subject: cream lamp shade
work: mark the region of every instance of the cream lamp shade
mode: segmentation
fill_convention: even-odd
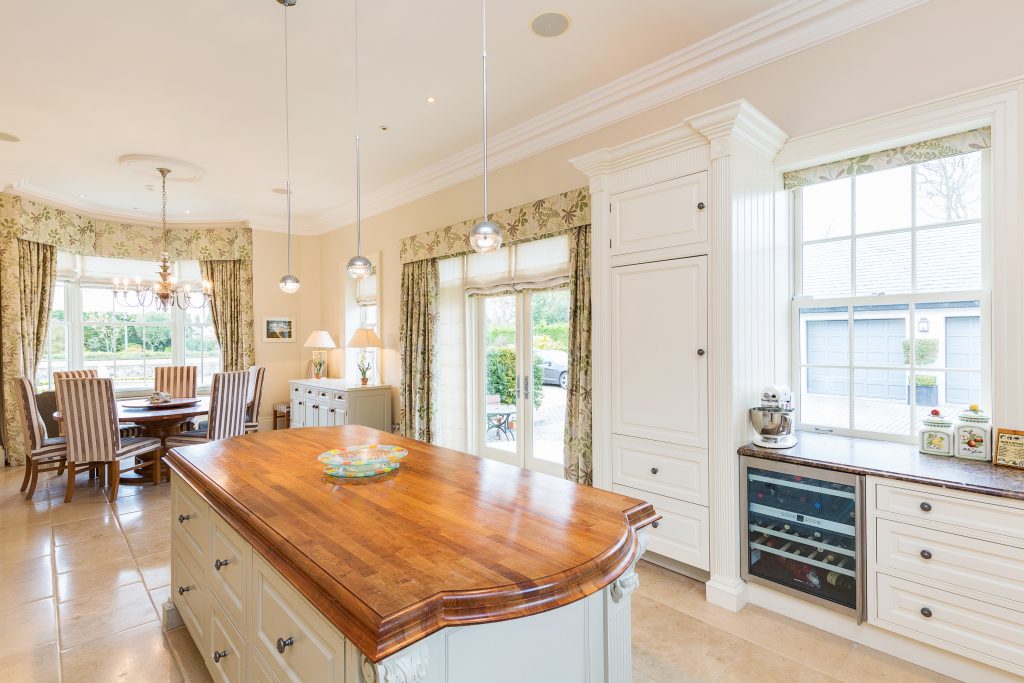
[[[379,337],[372,329],[366,328],[361,328],[356,330],[350,339],[347,345],[348,348],[382,348],[382,343]]]
[[[322,330],[313,330],[305,342],[303,347],[312,348],[323,348],[330,349],[337,348],[329,332]]]

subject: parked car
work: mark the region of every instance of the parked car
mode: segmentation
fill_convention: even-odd
[[[568,352],[553,350],[541,350],[535,349],[534,354],[540,360],[543,371],[543,381],[545,385],[557,385],[565,389],[567,388]]]

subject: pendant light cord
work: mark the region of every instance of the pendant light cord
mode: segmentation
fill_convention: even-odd
[[[289,4],[283,2],[284,12],[284,56],[285,76],[284,80],[285,86],[286,152],[286,184],[287,230],[287,274],[291,276],[291,196],[290,171],[290,117],[289,72],[288,19],[287,15]]]
[[[482,64],[482,82],[483,104],[482,108],[483,138],[483,189],[484,221],[489,220],[488,201],[488,125],[487,68],[487,0],[482,0],[482,33],[483,41]]]
[[[361,174],[360,151],[360,115],[359,96],[360,92],[359,79],[359,59],[358,0],[353,0],[354,12],[354,40],[355,66],[355,94],[354,98],[355,138],[356,199],[357,257],[361,255]]]

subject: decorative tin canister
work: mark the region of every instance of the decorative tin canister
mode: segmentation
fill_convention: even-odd
[[[956,457],[981,460],[991,460],[991,417],[982,411],[977,404],[973,404],[959,414],[956,429]]]

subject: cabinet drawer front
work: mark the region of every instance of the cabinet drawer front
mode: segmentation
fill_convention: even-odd
[[[709,570],[709,521],[708,508],[632,488],[617,485],[612,488],[616,492],[650,502],[662,517],[656,529],[653,525],[648,526],[648,550],[684,563],[700,569]]]
[[[252,647],[260,654],[280,680],[300,683],[306,681],[321,681],[325,683],[344,683],[345,642],[343,637],[300,595],[258,555],[254,555],[253,590],[256,611]],[[284,651],[279,653],[279,638]]]
[[[1017,538],[1024,538],[1024,526],[1019,523],[1024,513],[1021,509],[977,500],[966,497],[958,497],[946,494],[882,484],[876,484],[876,508],[880,513],[890,512],[914,518],[924,523],[931,522]]]
[[[698,450],[635,438],[612,436],[612,458],[615,483],[657,493],[700,505],[707,505],[708,493],[708,464],[706,451]]]
[[[612,209],[611,234],[612,241],[610,255],[614,255],[692,244],[707,241],[707,210],[699,205],[707,202],[707,172],[701,172],[623,192],[613,194],[611,199]]]
[[[208,555],[210,539],[210,510],[208,505],[197,493],[175,474],[172,474],[172,525],[174,537],[192,554],[195,563],[202,565]]]
[[[877,574],[877,613],[880,627],[895,626],[925,637],[929,642],[983,661],[990,657],[1008,663],[1018,671],[1024,671],[1024,613],[1001,606],[883,574]],[[925,617],[921,610],[928,610],[930,617]]]
[[[218,601],[215,599],[210,601],[210,637],[208,641],[208,651],[203,654],[214,680],[226,683],[242,683],[245,679],[246,650],[243,638],[225,614]]]
[[[1005,545],[883,519],[877,519],[877,563],[882,566],[898,569],[965,588],[1016,601],[1024,606],[1024,548]]]
[[[202,579],[202,572],[176,539],[172,549],[172,559],[171,596],[183,620],[196,643],[204,643],[208,630],[208,604],[207,585]]]
[[[212,518],[211,547],[211,555],[206,567],[212,591],[220,601],[227,615],[239,630],[244,629],[246,623],[246,607],[248,603],[248,579],[250,574],[252,550],[250,545],[222,519],[214,512]]]

